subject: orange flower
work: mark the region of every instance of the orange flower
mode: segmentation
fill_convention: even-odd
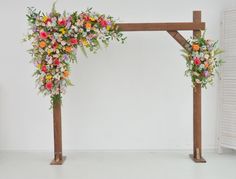
[[[86,23],[86,29],[91,29],[91,23]]]
[[[208,69],[209,65],[206,61],[204,64],[206,69],[207,67]]]
[[[194,45],[193,43],[192,48],[194,51],[198,51],[200,49],[199,45],[195,44]]]
[[[46,47],[46,42],[45,41],[41,41],[39,44],[40,47],[42,48]]]
[[[72,51],[72,47],[70,46],[66,46],[65,49],[66,52],[70,53]]]
[[[66,78],[70,75],[68,71],[64,71],[63,76],[64,74],[65,79]]]

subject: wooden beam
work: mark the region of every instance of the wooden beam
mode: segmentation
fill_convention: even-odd
[[[61,118],[61,103],[60,101],[56,101],[53,105],[53,119],[54,137],[54,158],[51,163],[51,165],[62,165],[65,159],[62,154],[62,135]]]
[[[117,25],[121,31],[165,31],[182,30],[205,30],[205,23],[201,22],[193,22],[195,23],[189,22],[181,22],[177,23],[118,23]]]
[[[196,84],[194,88],[193,89],[193,155],[190,155],[190,156],[193,160],[194,161],[198,163],[205,163],[206,161],[202,156],[202,152],[201,129],[201,84]],[[201,23],[201,11],[194,11],[193,14],[193,22],[196,23]],[[193,36],[198,37],[202,36],[201,35],[201,31],[199,30],[194,30],[193,32]]]
[[[186,39],[177,31],[175,30],[176,31],[172,30],[174,31],[167,31],[181,46],[188,51],[190,47],[190,45]]]

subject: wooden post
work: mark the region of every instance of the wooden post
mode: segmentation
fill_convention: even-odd
[[[193,155],[190,155],[190,156],[193,160],[194,161],[198,163],[204,163],[207,161],[202,157],[201,134],[201,86],[200,84],[196,84],[196,85],[193,89]],[[193,14],[193,22],[196,23],[201,23],[201,11],[194,11]],[[202,36],[201,35],[201,33],[200,29],[198,30],[193,30],[193,36],[198,37]]]
[[[56,101],[53,105],[53,118],[54,136],[54,158],[51,163],[51,165],[62,165],[65,159],[62,154],[62,136],[61,119],[61,103],[60,101]]]

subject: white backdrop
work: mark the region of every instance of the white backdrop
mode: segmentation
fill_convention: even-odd
[[[69,89],[63,100],[63,138],[64,148],[68,150],[117,150],[121,149],[130,150],[184,149],[192,149],[192,92],[190,79],[184,77],[185,63],[180,54],[180,46],[165,32],[131,32],[126,34],[128,38],[125,46],[113,42],[108,49],[104,49],[95,55],[90,55],[86,59],[83,54],[79,54],[79,63],[74,65],[72,71],[72,79],[75,85]],[[32,77],[33,67],[29,62],[31,57],[26,52],[30,44],[22,44],[21,40],[27,29],[26,19],[25,15],[27,6],[34,6],[44,11],[49,11],[53,1],[45,0],[4,0],[0,0],[0,10],[1,24],[0,28],[1,40],[0,47],[1,51],[0,68],[0,150],[51,150],[53,146],[52,114],[49,110],[49,98],[45,98],[37,94]],[[202,10],[203,21],[207,23],[207,33],[210,38],[219,39],[220,35],[220,16],[223,9],[235,6],[234,0],[201,0],[197,1],[189,0],[170,1],[150,0],[141,1],[133,0],[107,1],[103,0],[95,1],[90,0],[84,1],[59,0],[57,7],[58,11],[66,10],[70,12],[76,10],[83,10],[87,7],[94,7],[94,10],[121,18],[121,22],[143,22],[192,21],[192,10]],[[203,148],[213,149],[216,145],[217,95],[217,84],[207,90],[203,90]],[[188,36],[192,33],[183,33]]]

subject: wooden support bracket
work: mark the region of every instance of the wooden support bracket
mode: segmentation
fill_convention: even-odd
[[[167,31],[181,46],[188,51],[190,47],[190,45],[186,39],[177,31],[175,30],[176,31],[172,30],[174,31]]]

